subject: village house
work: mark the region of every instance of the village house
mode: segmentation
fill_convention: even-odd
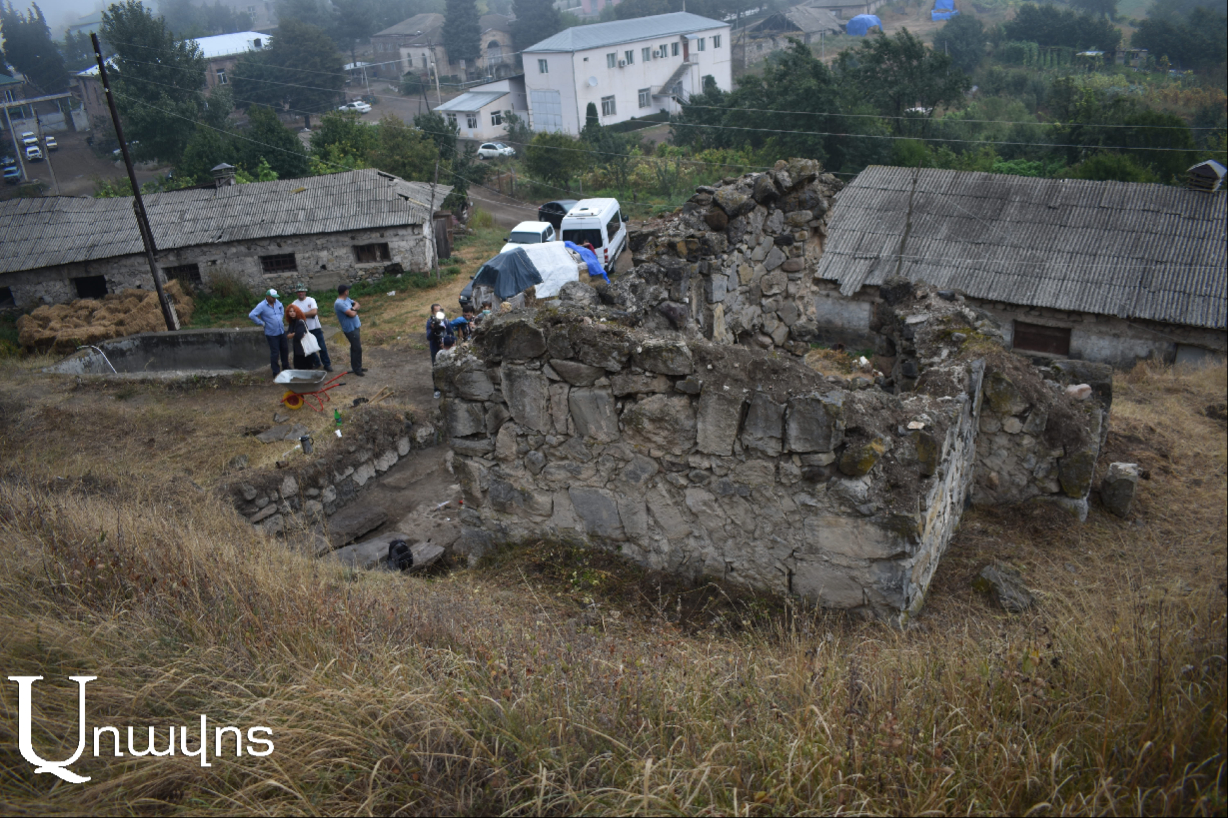
[[[506,115],[510,112],[522,117],[527,116],[527,99],[523,74],[477,86],[455,98],[438,106],[435,111],[445,116],[449,124],[457,128],[459,138],[483,141],[501,138],[505,136],[507,126]]]
[[[210,90],[219,85],[227,85],[230,79],[229,73],[242,54],[263,49],[269,45],[269,35],[254,30],[236,33],[197,38],[194,41],[200,49],[206,61],[206,87]],[[97,64],[75,74],[75,94],[81,101],[92,122],[96,117],[109,118],[109,112],[103,91]],[[108,73],[114,68],[114,59],[108,61]]]
[[[207,289],[221,278],[233,279],[257,293],[272,287],[288,292],[300,280],[314,289],[330,288],[341,282],[380,276],[393,263],[406,271],[429,271],[436,253],[428,225],[433,186],[368,169],[307,178],[234,185],[233,167],[216,167],[217,186],[145,195],[144,199],[164,274]],[[0,301],[24,309],[81,298],[97,298],[129,288],[149,289],[153,286],[130,198],[18,198],[0,203]],[[438,184],[433,193],[436,209],[452,188]]]
[[[809,6],[797,6],[772,14],[738,32],[735,38],[733,57],[738,68],[759,62],[772,53],[788,48],[792,39],[807,45],[812,43],[819,44],[824,36],[844,33],[844,24],[830,10]]]
[[[886,4],[886,0],[813,0],[805,7],[828,11],[844,21],[860,14],[873,14],[880,8]]]
[[[730,25],[685,12],[667,14],[568,28],[524,50],[523,59],[533,130],[578,134],[585,124],[588,103],[596,107],[602,126],[662,112],[677,113],[689,95],[702,91],[704,77],[711,76],[722,91],[732,89]]]
[[[479,21],[481,32],[481,55],[471,64],[453,60],[443,43],[444,14],[422,13],[372,35],[371,42],[377,75],[395,79],[412,72],[429,79],[432,64],[441,76],[457,75],[502,78],[514,74],[515,58],[512,48],[508,17],[496,14],[482,15]]]
[[[877,290],[889,277],[900,276],[960,293],[1001,322],[1008,346],[1036,357],[1075,358],[1127,367],[1140,359],[1186,362],[1224,353],[1228,342],[1228,284],[1224,194],[1161,185],[1036,178],[949,170],[871,166],[839,193],[828,221],[828,236],[815,277],[822,286],[815,303],[821,339],[861,347],[871,336]]]

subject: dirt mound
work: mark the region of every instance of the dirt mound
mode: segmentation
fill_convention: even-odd
[[[83,299],[64,304],[41,306],[18,320],[19,342],[26,351],[70,353],[80,346],[144,332],[163,331],[166,327],[155,291],[129,289],[119,293],[108,294],[103,300]],[[177,281],[171,280],[165,288],[183,325],[190,320],[194,303]]]

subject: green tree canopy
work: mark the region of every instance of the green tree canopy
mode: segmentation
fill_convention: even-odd
[[[372,34],[377,30],[377,8],[374,0],[333,0],[334,18],[330,33],[339,48],[351,54],[351,62],[357,62],[357,45],[361,42],[367,42]]]
[[[1228,44],[1225,39],[1225,32],[1228,28],[1228,16],[1207,8],[1197,7],[1185,18],[1173,14],[1163,18],[1149,18],[1141,20],[1131,39],[1132,46],[1147,49],[1150,55],[1157,58],[1166,57],[1179,68],[1204,70],[1222,66],[1228,58]]]
[[[857,47],[842,52],[836,62],[838,72],[853,83],[861,98],[873,105],[884,115],[903,118],[908,110],[918,108],[931,112],[935,108],[961,101],[971,84],[967,75],[953,66],[951,57],[931,49],[905,28],[891,36],[881,35],[864,38]],[[902,132],[904,123],[897,118],[896,129]]]
[[[245,11],[239,11],[216,0],[211,4],[195,4],[189,0],[162,0],[158,5],[158,11],[165,21],[168,28],[178,36],[192,38],[250,30],[252,25],[252,16]]]
[[[562,30],[562,23],[559,12],[551,0],[513,0],[513,11],[516,19],[510,25],[514,46],[518,52]]]
[[[1079,9],[1088,14],[1093,16],[1098,15],[1110,20],[1115,18],[1117,7],[1119,0],[1069,0],[1069,4],[1073,7]]]
[[[562,133],[537,133],[525,150],[525,165],[533,179],[570,191],[570,183],[574,178],[588,169],[590,161],[588,153],[588,146],[582,141]]]
[[[459,132],[459,127],[448,122],[443,115],[436,112],[426,112],[414,115],[413,123],[425,136],[433,141],[436,146],[441,161],[450,162],[457,157],[457,139]]]
[[[249,122],[246,130],[240,133],[236,141],[238,164],[254,175],[262,158],[280,178],[295,178],[308,175],[309,169],[307,154],[297,136],[281,123],[274,111],[264,106],[251,106],[247,112]]]
[[[341,171],[350,168],[367,167],[366,157],[375,145],[375,129],[359,119],[355,112],[331,111],[323,116],[313,131],[311,139],[311,153],[315,162],[314,171],[328,173]]]
[[[112,5],[103,13],[101,37],[114,53],[116,69],[111,78],[126,137],[137,159],[178,163],[194,131],[194,124],[204,109],[205,61],[196,42],[176,37],[167,27],[162,17],[155,18],[138,0],[128,0]]]
[[[66,32],[62,51],[66,67],[69,72],[77,72],[94,65],[96,61],[90,37],[85,32]]]
[[[468,67],[471,67],[481,54],[481,30],[477,6],[475,0],[447,0],[444,25],[442,31],[443,44],[451,61],[465,60]]]
[[[1155,183],[1161,181],[1150,168],[1140,164],[1127,155],[1111,152],[1100,152],[1068,169],[1064,175],[1068,178],[1102,181],[1114,181],[1144,183]]]
[[[245,105],[256,104],[288,109],[304,114],[308,122],[310,113],[323,113],[339,104],[345,79],[342,56],[329,36],[321,29],[294,19],[283,19],[268,48],[258,52],[248,52],[239,58],[232,73],[236,99]]]
[[[1015,18],[1001,25],[1004,39],[1034,42],[1042,46],[1063,46],[1076,49],[1115,50],[1121,42],[1122,32],[1104,19],[1099,19],[1051,4],[1043,5],[1026,3],[1019,7]]]
[[[69,80],[63,57],[51,38],[50,30],[38,4],[34,2],[25,14],[15,10],[10,0],[5,7],[0,7],[0,34],[3,38],[6,58],[10,64],[45,93],[56,93],[64,91],[68,86]]]
[[[948,20],[934,36],[934,49],[950,55],[953,64],[966,73],[972,73],[980,64],[985,56],[986,37],[983,24],[980,19],[971,15],[960,15]]]
[[[395,115],[386,114],[375,129],[375,139],[366,159],[370,166],[408,180],[431,181],[434,177],[435,166],[440,156],[435,143],[420,130],[413,128]],[[446,183],[447,175],[441,171],[442,177]]]

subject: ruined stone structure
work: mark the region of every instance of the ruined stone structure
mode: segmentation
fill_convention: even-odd
[[[435,371],[464,500],[462,548],[473,559],[500,543],[543,537],[573,538],[617,551],[647,567],[697,578],[714,577],[749,587],[798,596],[825,606],[903,618],[919,609],[933,572],[956,527],[975,476],[992,462],[999,476],[985,479],[987,497],[1042,498],[1076,506],[1087,503],[1103,404],[1079,400],[1000,348],[995,324],[948,293],[948,299],[905,283],[880,330],[898,352],[891,390],[823,376],[778,350],[725,344],[671,330],[649,328],[665,310],[622,310],[570,301],[587,288],[568,284],[562,304],[502,315],[478,335],[470,350]],[[706,298],[679,323],[704,325],[717,312]],[[644,286],[636,282],[605,295],[613,300]],[[983,422],[999,428],[984,436]]]

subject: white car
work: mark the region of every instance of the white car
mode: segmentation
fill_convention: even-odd
[[[343,111],[355,111],[361,114],[365,114],[371,111],[372,107],[367,103],[360,100],[356,100],[339,107],[338,110]]]
[[[44,139],[45,146],[48,151],[57,150],[58,148],[58,144],[54,136],[47,135]]]
[[[40,148],[36,145],[25,148],[25,153],[27,161],[41,161],[44,157]]]
[[[21,135],[21,143],[25,146],[37,145],[38,141],[37,137],[34,132],[25,131]]]
[[[512,147],[508,146],[501,142],[488,142],[481,145],[476,153],[480,159],[488,159],[500,157],[511,157],[516,155],[516,151]]]
[[[505,244],[501,249],[500,253],[510,252],[520,245],[537,244],[551,242],[556,240],[556,233],[553,226],[549,222],[527,221],[518,224],[511,232]]]

